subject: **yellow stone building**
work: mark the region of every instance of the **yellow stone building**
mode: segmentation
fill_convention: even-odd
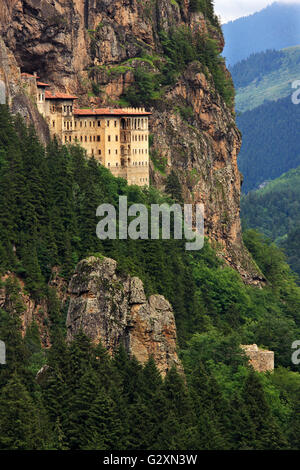
[[[76,96],[58,92],[54,94],[47,90],[49,85],[39,81],[37,75],[22,74],[22,79],[31,94],[35,93],[39,112],[43,115],[49,126],[51,136],[55,137],[63,143],[79,143],[86,151],[88,156],[93,157],[110,170],[113,175],[127,179],[128,183],[142,186],[149,185],[149,117],[151,113],[147,112],[142,108],[128,108],[116,109],[110,108],[88,109],[76,109]]]

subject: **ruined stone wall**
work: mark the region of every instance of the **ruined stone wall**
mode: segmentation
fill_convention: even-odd
[[[249,358],[249,362],[256,371],[261,372],[274,371],[274,352],[266,350],[260,348],[255,344],[251,345],[243,345],[241,346],[245,353]]]

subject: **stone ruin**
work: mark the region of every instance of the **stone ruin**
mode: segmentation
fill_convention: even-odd
[[[241,347],[244,351],[246,355],[249,359],[249,362],[256,371],[261,372],[274,371],[274,351],[265,350],[260,348],[255,344],[251,345],[241,345]]]

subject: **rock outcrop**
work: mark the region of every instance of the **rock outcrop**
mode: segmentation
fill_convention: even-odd
[[[145,363],[152,355],[158,368],[163,375],[174,365],[181,368],[176,351],[176,329],[174,316],[171,305],[162,295],[151,295],[147,300],[142,281],[136,277],[124,276],[117,274],[117,263],[113,259],[91,257],[80,262],[77,266],[76,271],[69,284],[70,301],[67,318],[68,340],[72,340],[81,329],[95,344],[101,342],[111,354],[122,344],[128,353],[136,357],[139,362]]]
[[[21,71],[12,52],[8,49],[0,35],[0,103],[9,105],[12,113],[21,115],[27,123],[29,125],[33,124],[38,134],[41,141],[45,144],[50,140],[50,135],[48,126],[46,122],[37,110],[36,103],[33,102],[29,94],[23,86],[21,79]]]

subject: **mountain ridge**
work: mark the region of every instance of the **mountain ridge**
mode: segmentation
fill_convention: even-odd
[[[295,46],[300,43],[300,31],[299,27],[300,17],[300,4],[284,4],[279,2],[275,2],[262,10],[251,15],[243,17],[225,24],[222,27],[225,39],[225,47],[223,53],[226,58],[227,64],[232,66],[237,62],[250,56],[250,54],[264,51],[268,49],[274,49],[278,50],[286,47]]]

